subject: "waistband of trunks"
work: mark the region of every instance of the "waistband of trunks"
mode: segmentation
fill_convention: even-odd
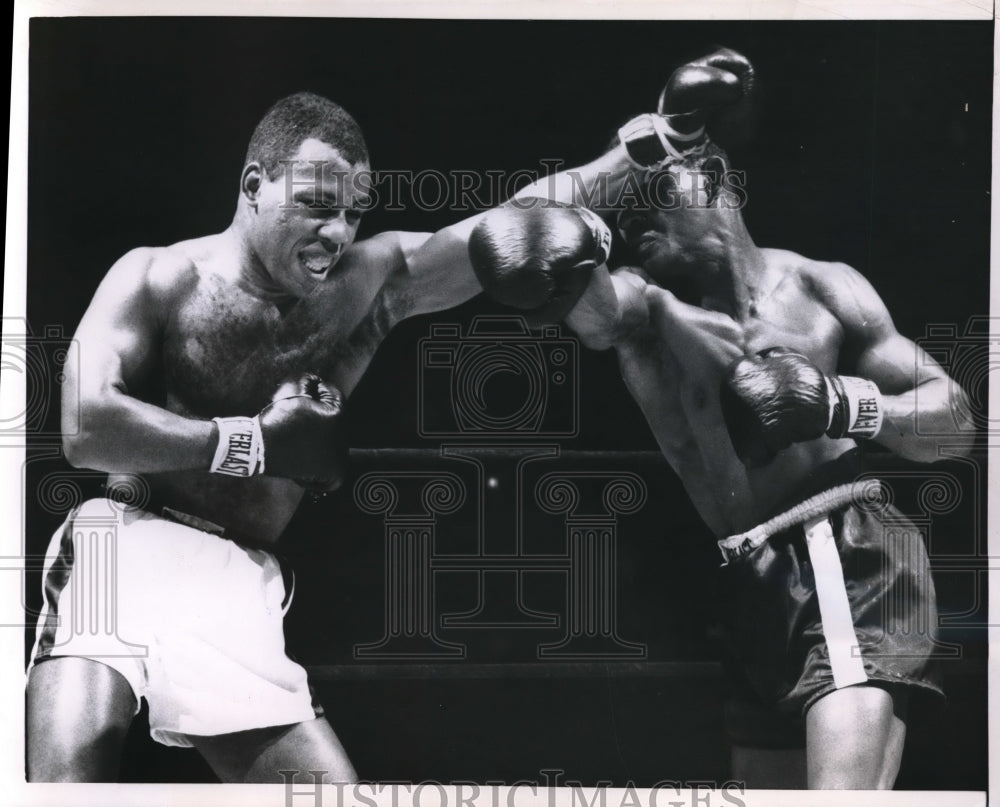
[[[222,526],[194,515],[177,510],[167,505],[153,505],[148,507],[147,511],[163,518],[198,530],[219,537],[225,537],[226,529]]]
[[[745,532],[722,539],[717,542],[723,557],[723,566],[734,559],[750,553],[770,537],[794,527],[824,516],[837,509],[856,502],[870,501],[879,495],[880,484],[878,480],[870,479],[862,481],[839,485],[810,497],[768,520]]]
[[[790,509],[800,502],[838,486],[857,481],[866,471],[861,450],[856,447],[846,451],[834,459],[819,464],[812,468],[793,485],[786,496],[779,501],[768,512],[761,514],[763,521]]]
[[[158,497],[154,496],[140,506],[132,505],[115,496],[113,490],[109,496],[107,484],[101,486],[106,498],[127,510],[144,512],[213,536],[233,541],[248,551],[265,552],[274,558],[277,563],[284,585],[285,595],[281,604],[282,609],[287,609],[290,605],[295,589],[295,575],[293,566],[287,558],[269,548],[250,547],[242,544],[231,536],[227,536],[225,527],[194,515],[173,508]],[[75,509],[70,518],[76,515]]]
[[[127,503],[114,493],[114,489],[104,485],[103,489],[106,497],[127,509],[140,510],[176,523],[219,537],[226,537],[226,528],[211,521],[171,506],[171,502],[154,495],[140,506]]]

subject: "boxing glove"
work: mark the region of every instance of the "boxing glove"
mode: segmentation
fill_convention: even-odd
[[[272,401],[254,418],[215,418],[220,434],[219,444],[211,468],[212,472],[245,477],[262,474],[293,479],[302,486],[314,491],[336,490],[340,485],[346,468],[347,448],[344,432],[342,399],[338,390],[325,384],[316,374],[306,373],[279,386]]]
[[[749,134],[754,75],[752,64],[741,54],[730,49],[722,49],[684,65],[673,72],[660,94],[656,114],[637,116],[619,130],[619,137],[633,161],[642,166],[657,165],[669,157],[678,158],[704,141],[705,135],[721,146],[726,147],[738,142]]]
[[[881,427],[883,414],[881,394],[873,381],[846,376],[827,376],[806,357],[787,348],[775,347],[735,361],[723,381],[721,392],[722,412],[735,452],[747,466],[758,467],[771,461],[777,453],[794,443],[813,440],[825,435],[832,437],[875,437]]]
[[[496,301],[519,310],[532,325],[560,321],[574,306],[588,284],[593,268],[607,261],[610,253],[611,232],[599,217],[587,209],[539,199],[526,206],[508,206],[488,211],[470,234],[468,249],[472,267],[483,289]]]
[[[746,137],[751,127],[751,116],[755,77],[753,66],[745,56],[731,49],[722,48],[706,56],[688,63],[675,70],[661,92],[657,109],[658,113],[665,116],[671,127],[682,133],[692,134],[704,129],[711,140],[723,147],[730,146]]]

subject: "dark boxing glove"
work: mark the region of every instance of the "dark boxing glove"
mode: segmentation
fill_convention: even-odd
[[[316,375],[308,373],[280,385],[272,401],[256,417],[215,418],[220,434],[219,444],[210,470],[215,473],[246,477],[263,474],[293,479],[304,487],[314,491],[328,491],[337,489],[343,480],[347,459],[347,445],[344,439],[342,397],[336,389],[327,385]]]
[[[721,145],[742,134],[741,130],[747,126],[755,81],[753,67],[747,58],[734,50],[722,48],[706,56],[688,63],[674,71],[660,95],[657,111],[667,119],[672,127],[684,133],[694,133],[704,126],[710,138]]]
[[[606,224],[593,212],[584,208],[539,200],[521,200],[522,207],[508,206],[488,211],[474,229],[469,238],[469,256],[477,278],[485,291],[497,302],[518,309],[532,325],[560,321],[574,306],[588,284],[593,268],[607,261],[610,253],[611,233]]]
[[[706,135],[721,146],[733,145],[748,134],[754,79],[753,66],[743,55],[730,49],[720,49],[713,53],[683,65],[672,73],[659,98],[656,114],[638,116],[619,129],[619,136],[633,161],[642,166],[656,165],[669,157],[677,158],[703,142]]]
[[[755,356],[743,357],[733,363],[720,391],[722,411],[734,449],[742,461],[750,467],[758,467],[771,461],[777,453],[794,443],[817,439],[822,436],[871,438],[877,435],[881,427],[883,415],[881,393],[872,381],[846,376],[827,376],[806,357],[789,349],[776,347],[761,352]]]

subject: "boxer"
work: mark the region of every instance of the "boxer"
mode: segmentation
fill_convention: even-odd
[[[915,527],[900,541],[886,540],[882,521],[902,519],[898,512],[864,507],[859,486],[858,442],[873,441],[910,460],[929,462],[938,458],[936,435],[970,427],[968,401],[940,367],[895,328],[885,305],[868,281],[851,267],[755,245],[745,225],[738,196],[727,182],[728,155],[712,138],[715,123],[731,124],[753,85],[753,68],[742,55],[725,49],[681,68],[670,78],[656,114],[640,116],[621,128],[617,149],[626,149],[645,197],[618,210],[618,228],[641,264],[610,273],[603,265],[587,271],[585,292],[564,320],[593,349],[615,348],[625,384],[643,411],[660,448],[718,541],[724,562],[722,585],[733,648],[758,696],[773,707],[805,719],[807,785],[812,788],[891,788],[904,747],[906,698],[914,691],[941,692],[931,657],[934,634],[917,630],[917,624],[937,625],[935,595],[925,548]],[[489,277],[510,260],[509,241],[492,237],[516,215],[522,218],[521,252],[548,251],[547,211],[489,211],[477,225],[469,244],[475,269],[490,290]],[[524,285],[537,284],[532,264],[516,256]],[[918,413],[926,434],[915,431]]]
[[[272,551],[306,492],[336,490],[344,476],[347,444],[342,409],[389,329],[406,317],[455,306],[481,291],[467,252],[475,217],[432,234],[389,232],[355,242],[366,198],[367,147],[357,122],[337,104],[314,94],[300,93],[277,102],[260,121],[249,143],[232,224],[225,231],[159,248],[137,248],[120,259],[101,282],[77,329],[79,366],[67,365],[63,399],[64,451],[71,464],[109,473],[109,487],[143,488],[142,500],[128,507],[112,498],[86,501],[52,538],[43,576],[45,601],[27,681],[27,775],[31,781],[107,781],[116,778],[124,735],[144,696],[149,701],[151,736],[166,745],[194,746],[223,781],[282,782],[281,771],[322,771],[326,781],[352,781],[356,774],[336,735],[311,697],[305,670],[285,655],[282,620],[292,597],[291,577]],[[547,292],[522,302],[533,316],[562,317],[584,290],[575,273],[591,271],[604,260],[610,236],[600,221],[581,223],[579,255],[563,249]],[[118,576],[115,588],[90,598],[87,523],[114,518]],[[99,641],[71,632],[72,624],[104,624],[100,601],[114,595],[118,632]],[[626,163],[613,156],[578,168],[585,189],[610,174],[623,179]],[[574,281],[556,304],[543,299],[562,284],[562,277]],[[69,612],[68,607],[87,600],[89,612]]]

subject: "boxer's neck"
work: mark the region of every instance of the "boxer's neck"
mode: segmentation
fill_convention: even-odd
[[[276,283],[253,246],[247,219],[249,214],[241,200],[231,225],[223,234],[229,245],[236,260],[237,272],[236,281],[242,290],[262,300],[274,303],[281,311],[294,306],[298,299]]]
[[[739,320],[756,315],[756,306],[769,293],[771,286],[767,263],[762,250],[753,242],[739,214],[729,217],[719,217],[719,227],[706,234],[705,239],[712,246],[707,252],[712,256],[701,268],[697,275],[702,307],[726,313]]]

